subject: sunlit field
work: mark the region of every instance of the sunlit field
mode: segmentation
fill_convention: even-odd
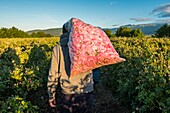
[[[170,38],[125,38],[112,38],[110,39],[113,45],[121,57],[125,58],[127,62],[120,63],[118,64],[101,67],[101,80],[103,85],[107,86],[116,99],[124,105],[128,107],[130,111],[145,112],[157,111],[161,112],[168,113],[170,104],[170,42]],[[48,71],[50,64],[51,56],[53,47],[59,43],[59,37],[55,37],[53,38],[22,38],[0,39],[0,95],[0,112],[5,113],[12,112],[23,113],[27,112],[31,113],[40,112],[46,112],[50,110],[48,103],[48,96],[46,86],[47,81]]]

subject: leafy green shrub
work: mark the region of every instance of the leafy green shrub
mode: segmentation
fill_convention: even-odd
[[[132,112],[147,113],[152,113],[159,112],[168,113],[170,110],[170,57],[170,38],[141,38],[143,39],[135,38],[112,38],[111,40],[114,46],[120,55],[122,57],[126,59],[126,62],[121,63],[113,65],[105,66],[101,68],[102,74],[102,79],[105,84],[111,89],[115,97],[130,108]],[[54,38],[32,39],[0,39],[0,90],[0,112],[4,113],[6,112],[11,113],[15,112],[22,113],[42,112],[46,112],[50,111],[48,104],[48,97],[46,85],[51,56],[52,49],[57,43],[58,45],[59,38]]]
[[[59,38],[50,38],[34,39],[28,38],[30,39],[0,39],[0,67],[1,65],[0,72],[0,109],[1,109],[3,113],[11,112],[12,113],[16,112],[17,113],[29,113],[40,112],[41,110],[45,113],[48,108],[47,104],[48,98],[46,87],[47,78],[48,74],[48,68],[49,70],[52,49],[57,43],[58,45]],[[35,101],[37,101],[40,97],[40,99],[35,106]],[[37,97],[33,99],[32,99],[35,95]],[[39,93],[37,92],[35,91],[39,91]],[[40,103],[42,104],[37,104]]]
[[[125,58],[127,61],[119,64],[107,66],[102,68],[102,73],[108,76],[104,78],[106,83],[121,102],[128,106],[132,111],[137,112],[143,113],[144,112],[154,112],[160,112],[167,113],[170,109],[170,73],[170,41],[168,38],[158,39],[157,38],[153,39],[146,39],[118,38],[113,38],[112,41],[114,46],[121,56]]]
[[[1,103],[1,108],[3,109],[0,109],[0,112],[3,113],[33,113],[38,112],[38,108],[37,106],[33,106],[29,101],[26,101],[22,98],[18,96],[12,96],[8,98],[7,97],[6,101]]]

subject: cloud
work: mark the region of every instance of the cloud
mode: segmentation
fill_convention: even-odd
[[[111,5],[116,5],[118,3],[115,1],[113,1],[108,4],[110,5],[113,6]]]
[[[104,17],[102,18],[100,19],[102,20],[106,20],[106,18]]]
[[[170,23],[170,18],[168,19],[160,19],[156,20],[157,22],[164,23]]]
[[[132,18],[129,20],[133,20],[137,22],[148,21],[152,19],[147,18]]]
[[[120,25],[117,24],[112,25],[113,27],[118,26]]]
[[[170,3],[165,5],[164,5],[154,9],[151,14],[155,14],[156,13],[159,18],[168,17],[170,17]]]

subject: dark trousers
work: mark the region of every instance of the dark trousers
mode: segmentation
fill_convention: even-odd
[[[93,96],[94,98],[93,92],[89,92],[91,93],[77,94],[63,94],[60,99],[60,100],[59,104],[58,102],[60,109],[61,112],[59,113],[92,113],[93,101]]]

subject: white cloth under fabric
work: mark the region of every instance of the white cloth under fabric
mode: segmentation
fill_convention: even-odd
[[[93,91],[93,84],[92,71],[88,71],[80,74],[78,74],[75,76],[70,77],[70,59],[68,46],[67,46],[69,35],[68,33],[64,33],[60,38],[60,45],[55,46],[53,49],[51,62],[51,66],[49,72],[48,81],[47,85],[48,89],[49,99],[55,98],[56,90],[56,88],[58,84],[59,82],[60,84],[61,87],[62,93],[67,94],[77,94],[88,93]],[[58,80],[59,78],[59,81]]]
[[[110,40],[103,30],[100,29],[84,22],[79,19],[75,18],[71,18],[65,25],[68,32],[69,30],[69,40],[68,44],[70,57],[71,63],[71,76],[76,76],[81,73],[106,65],[119,63],[125,61],[125,59],[119,57],[119,55],[114,48]]]

